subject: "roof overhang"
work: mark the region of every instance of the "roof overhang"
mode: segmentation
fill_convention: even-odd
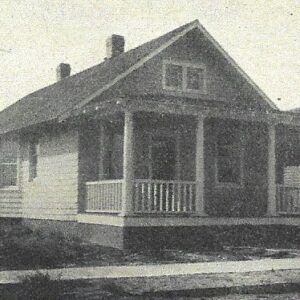
[[[277,124],[281,124],[300,127],[300,115],[280,111],[266,112],[255,110],[250,111],[238,109],[228,108],[220,105],[210,106],[202,102],[198,104],[192,104],[176,99],[167,99],[163,97],[156,100],[146,100],[142,98],[117,98],[98,104],[88,105],[80,111],[77,111],[77,116],[85,115],[86,116],[92,115],[98,118],[105,117],[105,116],[127,111],[136,112],[144,112],[164,114],[172,114],[190,116],[196,116],[201,114],[208,118],[230,119],[256,123]]]

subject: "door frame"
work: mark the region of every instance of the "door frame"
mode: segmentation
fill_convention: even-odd
[[[175,142],[175,176],[175,180],[180,180],[180,175],[181,177],[180,170],[181,164],[180,159],[181,155],[180,151],[181,133],[179,130],[157,129],[153,130],[149,130],[147,133],[148,137],[148,162],[149,178],[147,179],[153,179],[153,165],[152,152],[153,142],[152,142],[154,137],[164,137],[173,138]]]

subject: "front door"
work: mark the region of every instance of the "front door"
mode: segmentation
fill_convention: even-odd
[[[176,172],[176,140],[174,137],[164,136],[154,136],[152,140],[152,146],[151,144],[152,152],[152,179],[163,180],[174,180]]]

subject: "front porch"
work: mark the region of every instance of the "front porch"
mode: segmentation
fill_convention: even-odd
[[[296,180],[299,161],[294,157],[289,162],[294,168],[294,180],[283,179],[290,167],[276,161],[283,155],[277,155],[283,150],[278,148],[277,138],[281,139],[277,123],[255,119],[241,119],[231,116],[218,118],[210,116],[207,112],[198,112],[192,115],[136,111],[115,112],[108,117],[94,117],[83,126],[81,160],[81,216],[86,213],[85,220],[92,214],[119,216],[139,216],[144,215],[155,217],[206,217],[217,218],[238,217],[243,218],[252,217],[265,219],[271,217],[300,215],[300,183]],[[239,128],[240,135],[237,144],[230,145],[221,143],[220,150],[216,149],[218,145],[216,131],[221,132],[219,127],[228,127],[230,133]],[[226,162],[227,156],[223,161],[223,168],[217,166],[218,151],[226,152],[237,145],[241,145],[242,152]],[[230,165],[239,164],[239,172],[230,169]],[[282,167],[279,172],[278,164]],[[231,208],[226,210],[226,206]]]

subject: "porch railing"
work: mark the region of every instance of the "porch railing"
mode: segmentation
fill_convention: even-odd
[[[135,212],[154,213],[167,213],[190,212],[195,212],[196,184],[194,181],[176,181],[154,180],[146,179],[142,180],[134,179],[133,206]]]
[[[287,186],[280,184],[281,185],[277,185],[277,201],[278,213],[281,214],[291,214],[300,215],[300,186]]]
[[[105,181],[91,182],[86,182],[86,212],[98,212],[117,213],[121,212],[122,202],[122,188],[123,180],[103,180]]]

